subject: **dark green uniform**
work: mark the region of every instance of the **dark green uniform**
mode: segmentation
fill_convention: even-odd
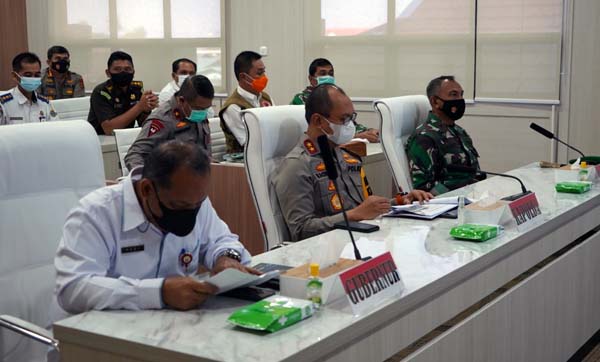
[[[102,122],[112,119],[126,112],[138,103],[143,93],[143,82],[139,81],[132,81],[124,93],[120,88],[113,86],[111,80],[108,80],[100,84],[95,87],[90,98],[90,108],[88,116],[88,120],[96,130],[97,134],[104,135],[104,131],[101,126]],[[146,118],[147,113],[140,113],[136,119],[132,120],[130,124],[124,128],[133,128],[137,119],[140,126]]]
[[[296,241],[332,230],[335,223],[343,220],[341,205],[333,183],[328,179],[325,167],[316,144],[306,136],[284,159],[271,180],[279,206],[291,240]],[[365,198],[372,194],[359,157],[337,147],[332,152],[338,165],[339,176],[337,181],[344,206],[347,210],[353,209],[363,202]]]
[[[187,121],[183,115],[183,112],[178,108],[175,96],[172,96],[169,100],[165,102],[156,109],[149,115],[140,132],[137,138],[129,149],[124,159],[127,169],[131,170],[135,167],[143,165],[145,157],[157,146],[161,143],[172,139],[199,144],[210,154],[210,131],[208,120],[198,123]]]
[[[51,69],[47,68],[44,72],[41,82],[42,82],[38,92],[50,100],[72,98],[85,96],[85,88],[82,76],[74,72],[70,71],[66,72],[65,76],[60,82],[56,79]]]
[[[407,143],[406,150],[410,168],[413,188],[431,192],[434,196],[478,181],[472,173],[452,172],[447,171],[446,165],[453,164],[473,167],[479,169],[478,159],[479,155],[474,146],[471,138],[463,128],[457,125],[447,126],[436,116],[430,112],[427,121],[416,129],[410,137]]]

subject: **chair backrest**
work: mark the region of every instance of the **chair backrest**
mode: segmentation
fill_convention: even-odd
[[[226,144],[225,135],[220,125],[220,117],[209,118],[209,123],[211,138],[211,155],[214,161],[218,162],[222,161],[224,156],[226,152]]]
[[[275,193],[271,184],[271,176],[283,159],[299,142],[308,125],[304,116],[305,110],[304,106],[283,105],[279,106],[256,108],[243,111],[242,116],[246,124],[247,136],[245,151],[245,167],[252,195],[260,218],[263,224],[263,230],[267,250],[283,241],[290,240],[288,233]]]
[[[374,101],[374,108],[378,112],[380,119],[380,123],[381,145],[393,175],[396,184],[403,190],[408,192],[412,190],[412,184],[407,156],[406,155],[405,148],[408,138],[418,126],[426,121],[429,112],[431,108],[427,97],[423,95],[412,95],[399,97],[381,99]]]
[[[125,165],[124,159],[129,149],[134,142],[137,138],[142,128],[138,128],[118,129],[113,130],[114,134],[117,151],[122,172],[122,176],[127,176],[129,173],[129,171]]]
[[[87,97],[82,97],[66,99],[62,99],[54,100],[50,101],[51,105],[57,113],[60,120],[85,120],[87,119],[90,107],[90,96],[85,96]]]
[[[104,185],[105,180],[102,155],[98,137],[92,126],[86,122],[59,121],[16,125],[0,126],[0,314],[12,315],[41,326],[46,326],[55,284],[54,258],[67,214],[84,195]],[[45,361],[47,346],[4,329],[0,329],[0,361]]]

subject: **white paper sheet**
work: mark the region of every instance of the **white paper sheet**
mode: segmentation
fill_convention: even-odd
[[[229,268],[215,275],[203,280],[201,280],[214,285],[219,288],[218,294],[224,293],[230,290],[241,287],[246,286],[258,285],[278,276],[281,273],[277,270],[266,273],[259,276],[257,275],[246,273],[236,269]]]

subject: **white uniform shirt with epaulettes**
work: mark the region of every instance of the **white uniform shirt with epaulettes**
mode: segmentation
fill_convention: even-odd
[[[0,125],[44,122],[47,121],[54,121],[59,119],[58,115],[51,105],[48,99],[34,92],[31,101],[20,91],[18,87],[15,87],[7,93],[0,95]]]
[[[337,183],[340,190],[336,193],[334,183],[329,179],[317,145],[306,136],[283,160],[272,180],[283,217],[286,222],[291,239],[295,241],[304,239],[331,230],[336,222],[343,220],[342,207],[339,197],[341,196],[346,210],[353,209],[363,202],[366,197],[372,194],[362,166],[362,161],[360,157],[338,147],[332,148],[334,159],[338,167],[338,178]]]
[[[126,167],[131,170],[135,167],[143,165],[145,156],[150,153],[152,149],[162,142],[173,139],[185,142],[189,142],[199,144],[210,154],[210,130],[208,120],[198,123],[190,122],[186,120],[184,114],[178,107],[175,96],[172,96],[169,101],[161,105],[150,114],[146,120],[137,138],[128,151],[124,159]]]

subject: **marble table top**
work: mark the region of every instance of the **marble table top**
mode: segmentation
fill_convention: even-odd
[[[484,256],[493,257],[529,233],[535,232],[535,228],[524,233],[518,232],[514,224],[508,224],[505,231],[501,236],[483,243],[475,243],[453,240],[447,233],[457,222],[451,219],[438,219],[431,221],[391,218],[380,218],[369,222],[380,225],[381,230],[370,234],[356,233],[356,238],[365,237],[373,242],[383,243],[393,256],[406,286],[403,295],[397,299],[387,301],[367,315],[354,316],[347,301],[343,300],[323,308],[318,314],[291,327],[273,334],[253,333],[230,326],[226,320],[231,313],[248,302],[222,297],[212,298],[197,310],[182,312],[168,310],[135,312],[127,311],[94,311],[77,315],[57,323],[59,335],[64,332],[70,341],[89,345],[95,337],[113,342],[111,349],[127,349],[128,343],[133,342],[146,347],[177,352],[197,357],[201,360],[238,361],[267,361],[316,359],[321,343],[335,343],[336,333],[347,329],[392,303],[422,303],[435,284],[438,288],[451,274],[456,278],[458,273],[473,273],[473,265]],[[528,188],[536,193],[545,221],[540,227],[551,224],[557,227],[571,217],[569,212],[577,208],[590,209],[600,204],[600,189],[595,186],[590,192],[581,195],[555,193],[554,182],[576,177],[577,172],[543,169],[533,164],[509,172],[520,177]],[[336,230],[254,257],[253,263],[266,262],[295,266],[311,261],[318,261],[328,254],[338,255],[348,241],[347,231]],[[500,197],[520,192],[520,185],[512,179],[494,177],[448,194],[478,198],[486,193]]]

